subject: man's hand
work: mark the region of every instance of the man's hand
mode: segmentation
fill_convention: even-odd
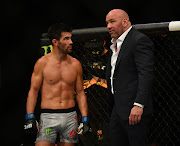
[[[131,112],[129,118],[129,124],[132,125],[139,123],[141,119],[141,117],[143,113],[143,108],[140,107],[135,105],[131,110]]]

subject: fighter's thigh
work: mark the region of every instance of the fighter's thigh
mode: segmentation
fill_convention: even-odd
[[[34,145],[37,146],[54,146],[54,144],[49,142],[43,141],[39,142],[38,142]]]
[[[66,121],[64,125],[63,125],[65,130],[61,133],[60,138],[60,142],[65,143],[77,143],[78,141],[78,134],[77,136],[78,128],[77,116],[76,112],[72,113],[68,113],[68,116],[64,117],[66,118]]]
[[[35,143],[41,142],[54,143],[55,143],[57,135],[57,132],[55,127],[53,127],[51,123],[52,123],[52,120],[49,120],[48,117],[42,115],[40,121],[39,131],[37,135],[36,141]]]

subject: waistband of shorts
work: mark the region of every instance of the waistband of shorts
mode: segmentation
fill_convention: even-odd
[[[76,111],[76,107],[71,107],[73,108],[63,109],[41,109],[41,113],[67,113],[71,112]]]

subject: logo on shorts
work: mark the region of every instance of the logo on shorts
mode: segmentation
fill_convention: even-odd
[[[47,136],[49,136],[51,133],[51,129],[49,128],[45,128],[46,133],[44,134]]]
[[[77,122],[78,124],[78,117],[76,115],[75,119]]]
[[[76,133],[74,129],[73,129],[69,135],[69,137],[76,137]]]

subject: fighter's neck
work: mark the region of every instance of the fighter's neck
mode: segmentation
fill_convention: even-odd
[[[52,57],[56,60],[62,62],[60,61],[64,61],[67,60],[68,56],[68,54],[62,52],[56,49],[53,49],[52,53]]]

